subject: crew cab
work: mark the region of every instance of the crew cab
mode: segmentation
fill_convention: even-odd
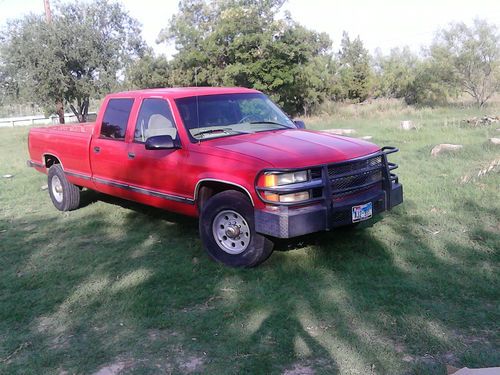
[[[84,188],[199,218],[199,229],[204,248],[211,257],[229,266],[250,267],[258,265],[271,255],[274,238],[289,238],[348,225],[354,225],[401,203],[403,199],[402,187],[393,171],[398,165],[388,162],[387,155],[399,151],[394,147],[379,147],[363,140],[339,136],[320,131],[306,130],[303,121],[293,121],[266,96],[257,90],[242,88],[205,88],[152,89],[111,94],[105,98],[95,123],[31,128],[28,139],[29,155],[28,165],[48,175],[48,192],[55,207],[62,212],[77,209],[80,202],[80,192]]]

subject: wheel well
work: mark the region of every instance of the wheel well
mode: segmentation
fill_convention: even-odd
[[[46,168],[50,168],[52,165],[57,164],[61,164],[58,158],[52,155],[48,154],[44,155],[44,163],[46,167]]]
[[[239,186],[228,183],[216,181],[203,181],[198,187],[196,194],[196,203],[199,211],[201,210],[206,201],[211,197],[223,191],[232,190],[240,192],[253,204],[252,199],[248,191],[243,188]]]

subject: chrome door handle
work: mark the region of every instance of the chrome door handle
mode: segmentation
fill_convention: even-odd
[[[128,152],[128,158],[131,159],[135,158],[135,153],[131,152]]]
[[[100,151],[100,147],[96,146],[93,148],[93,149],[95,153],[99,153]]]

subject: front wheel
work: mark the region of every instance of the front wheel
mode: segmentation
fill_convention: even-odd
[[[200,235],[206,252],[214,259],[231,267],[254,267],[266,260],[272,254],[273,243],[267,238],[259,234],[255,231],[253,207],[245,195],[236,191],[224,191],[213,196],[205,204],[201,213],[199,225]]]
[[[80,192],[79,188],[68,181],[63,170],[59,164],[55,164],[49,168],[48,175],[48,188],[49,194],[54,205],[59,211],[69,211],[78,208],[80,201]]]

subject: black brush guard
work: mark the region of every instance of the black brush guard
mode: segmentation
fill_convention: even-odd
[[[400,151],[395,147],[383,147],[380,151],[366,156],[341,162],[307,168],[311,171],[311,179],[307,182],[270,188],[256,187],[260,197],[269,206],[263,210],[256,210],[255,215],[256,232],[280,238],[289,238],[319,231],[331,229],[335,227],[352,224],[352,207],[372,202],[372,216],[390,209],[403,202],[403,190],[397,176],[393,172],[399,165],[388,161],[387,155]],[[265,200],[263,190],[279,194],[286,194],[309,191],[310,199],[297,203],[286,203]],[[292,170],[267,170],[263,172],[291,172],[304,169],[294,169]]]

